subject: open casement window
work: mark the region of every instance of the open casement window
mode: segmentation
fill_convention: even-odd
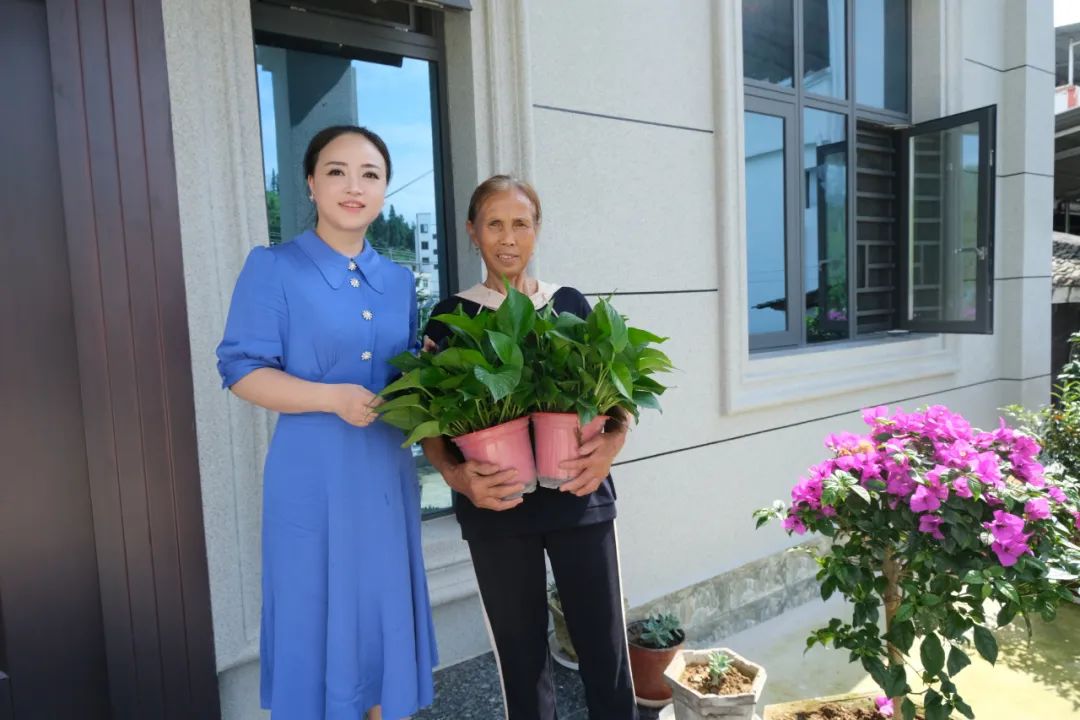
[[[994,160],[996,105],[915,125],[901,132],[905,203],[901,233],[900,311],[899,324],[902,329],[919,332],[990,334],[993,330],[993,230],[995,175]]]

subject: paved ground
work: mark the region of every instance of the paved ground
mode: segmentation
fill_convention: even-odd
[[[999,632],[1000,656],[994,668],[978,658],[957,677],[957,684],[980,720],[1080,720],[1080,604],[1064,607],[1056,623],[1049,625],[1033,619],[1034,632],[1030,644],[1021,622]],[[835,599],[826,604],[814,601],[758,626],[726,638],[701,639],[690,644],[696,647],[729,647],[766,667],[768,678],[759,711],[767,704],[817,696],[877,690],[859,666],[848,664],[845,652],[819,648],[803,653],[807,631],[828,623],[829,617],[845,617],[846,607]],[[436,705],[416,716],[415,720],[503,720],[502,697],[493,657],[490,653],[436,673]],[[588,720],[581,684],[576,673],[556,665],[559,720]],[[656,710],[642,709],[641,720],[658,720]]]
[[[449,667],[435,674],[435,705],[415,716],[414,720],[502,720],[504,716],[502,696],[494,657],[490,652],[471,660]],[[558,720],[588,720],[582,685],[578,674],[554,663],[557,700]],[[655,720],[659,717],[656,710],[641,708],[641,720]]]

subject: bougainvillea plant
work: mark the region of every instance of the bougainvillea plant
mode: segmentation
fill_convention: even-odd
[[[838,591],[854,608],[850,622],[835,618],[808,637],[807,649],[818,643],[848,650],[852,662],[860,662],[890,699],[898,717],[915,718],[916,707],[909,695],[922,694],[922,714],[929,720],[974,715],[952,679],[970,663],[970,647],[993,664],[999,651],[991,628],[1034,614],[1053,621],[1058,604],[1069,599],[1069,591],[1048,575],[1075,577],[1080,563],[1080,551],[1069,537],[1080,523],[1080,514],[1037,458],[1041,448],[1031,437],[1002,424],[994,431],[982,432],[942,405],[911,413],[878,407],[863,411],[867,434],[839,433],[825,439],[834,456],[811,468],[792,490],[792,501],[757,511],[758,527],[776,518],[790,534],[819,533],[832,539],[826,550],[812,551],[820,567],[817,577],[825,600]],[[919,668],[909,657],[918,638]],[[908,678],[920,681],[922,689],[915,694]],[[884,631],[878,625],[882,608],[886,619]]]

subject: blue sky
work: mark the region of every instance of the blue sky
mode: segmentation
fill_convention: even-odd
[[[393,175],[384,212],[388,212],[390,205],[413,222],[417,213],[434,212],[435,180],[433,171],[432,118],[430,98],[429,62],[405,58],[402,68],[358,61],[351,62],[356,76],[359,123],[378,133],[388,145],[393,165]],[[275,137],[275,123],[271,75],[260,67],[258,71],[258,81],[265,178],[269,180],[272,170],[279,170],[276,144],[269,139]],[[284,172],[300,172],[299,168],[283,168]]]

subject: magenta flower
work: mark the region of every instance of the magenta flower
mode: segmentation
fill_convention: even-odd
[[[910,471],[905,467],[895,465],[889,468],[887,477],[886,488],[887,493],[902,497],[906,497],[912,494],[916,487],[916,483]]]
[[[1049,518],[1051,515],[1047,498],[1036,498],[1027,502],[1024,509],[1025,515],[1029,520],[1043,520]]]
[[[911,497],[909,505],[912,511],[917,513],[930,512],[936,510],[940,507],[941,502],[932,489],[924,485],[919,485],[915,490]]]
[[[952,481],[952,491],[959,497],[965,499],[971,499],[973,496],[969,483],[969,478],[961,476]]]
[[[1026,553],[1033,554],[1026,543],[1028,535],[1018,534],[1004,541],[1000,540],[995,541],[991,546],[992,551],[996,554],[1001,565],[1005,567],[1010,567],[1016,563],[1020,556]]]
[[[820,500],[823,488],[823,482],[821,478],[815,477],[809,478],[801,478],[792,491],[793,504],[796,506],[803,504],[813,509],[820,508]]]
[[[1047,490],[1048,496],[1057,503],[1067,503],[1067,497],[1063,491],[1057,486],[1050,486]]]
[[[1074,527],[1078,530],[1080,530],[1080,512],[1073,512],[1074,523]]]
[[[943,517],[933,515],[925,514],[920,516],[919,532],[930,533],[936,539],[943,540],[944,536],[939,528],[943,522]]]
[[[882,717],[889,718],[893,716],[894,712],[893,702],[889,697],[880,696],[875,699],[875,704],[877,711]]]
[[[805,534],[807,528],[801,519],[797,516],[793,514],[789,514],[782,522],[782,526],[786,531],[801,535]]]
[[[1011,540],[1015,537],[1022,535],[1025,523],[1023,518],[1001,510],[994,511],[994,518],[992,522],[986,523],[984,525],[998,541],[1005,542]]]
[[[888,419],[888,406],[878,406],[871,408],[867,408],[862,411],[862,417],[865,424],[872,427],[878,424],[882,421]]]
[[[995,487],[999,487],[1003,484],[1000,467],[1000,459],[996,452],[988,451],[978,454],[969,460],[968,467],[983,484],[989,485]]]

